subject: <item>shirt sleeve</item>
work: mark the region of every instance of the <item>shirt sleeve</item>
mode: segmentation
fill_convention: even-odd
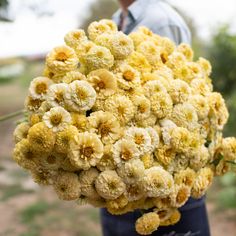
[[[170,38],[170,39],[176,43],[176,45],[180,44],[181,43],[186,43],[190,45],[191,45],[191,36],[190,32],[186,31],[186,30],[181,28],[181,27],[174,25],[166,25],[161,27],[152,29],[154,33],[158,34],[161,36]]]

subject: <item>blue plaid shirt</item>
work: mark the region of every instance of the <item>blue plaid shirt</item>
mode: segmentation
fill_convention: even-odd
[[[186,24],[180,15],[172,8],[165,2],[161,0],[137,0],[129,6],[128,10],[128,14],[125,20],[126,24],[124,30],[123,28],[124,33],[128,34],[136,30],[140,26],[145,26],[152,30],[155,33],[169,38],[173,40],[177,45],[183,42],[191,44],[191,34]],[[113,16],[113,20],[115,21],[117,25],[120,25],[122,11],[118,10]]]

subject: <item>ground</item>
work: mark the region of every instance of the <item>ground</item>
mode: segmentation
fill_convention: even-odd
[[[0,124],[0,213],[0,236],[101,236],[101,229],[99,221],[99,214],[98,210],[88,206],[79,207],[73,202],[66,202],[58,200],[56,195],[51,188],[38,186],[32,181],[28,173],[24,171],[11,160],[11,153],[13,148],[12,135],[15,125],[15,120],[13,119]],[[236,228],[236,210],[227,210],[223,209],[219,210],[215,200],[215,194],[219,189],[213,186],[209,193],[207,204],[212,236],[235,236]],[[23,101],[27,93],[26,89],[22,89],[17,82],[10,85],[4,84],[0,86],[0,115],[23,108],[22,107]]]

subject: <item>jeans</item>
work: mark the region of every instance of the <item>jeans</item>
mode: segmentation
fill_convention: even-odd
[[[156,231],[151,235],[158,236],[210,236],[210,232],[209,227],[208,220],[205,203],[205,197],[197,200],[190,198],[184,206],[180,208],[181,216],[180,221],[176,224],[172,226],[163,227],[159,227],[157,231]],[[103,234],[105,236],[136,236],[140,235],[135,231],[135,220],[141,216],[141,212],[137,210],[133,212],[122,215],[115,216],[110,214],[106,209],[101,209],[100,214],[101,212],[101,219]]]

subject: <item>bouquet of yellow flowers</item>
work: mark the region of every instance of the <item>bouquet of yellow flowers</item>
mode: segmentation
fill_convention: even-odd
[[[105,207],[111,214],[120,215],[137,209],[150,210],[136,221],[136,231],[142,235],[149,235],[159,227],[175,224],[181,217],[178,208],[184,205],[190,196],[200,198],[211,185],[214,175],[221,175],[231,170],[231,164],[236,164],[236,139],[232,137],[222,138],[222,130],[228,119],[228,112],[221,94],[214,92],[210,77],[211,65],[204,57],[193,62],[193,52],[190,46],[186,44],[175,45],[170,39],[152,33],[149,29],[142,27],[128,36],[117,30],[117,26],[111,20],[103,20],[89,24],[87,37],[82,29],[71,31],[64,36],[65,45],[54,48],[47,56],[43,75],[32,80],[25,105],[28,115],[27,121],[20,124],[15,129],[14,136],[16,144],[14,149],[13,158],[22,167],[28,170],[37,184],[51,185],[61,200],[76,200],[78,204],[91,204],[96,207]]]

